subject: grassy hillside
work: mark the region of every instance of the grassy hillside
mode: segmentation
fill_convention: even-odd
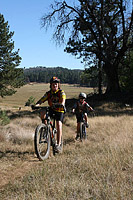
[[[41,97],[42,97],[45,92],[49,90],[49,84],[39,84],[35,83],[33,84],[28,84],[24,86],[17,90],[17,92],[12,96],[8,96],[4,98],[0,98],[0,107],[5,106],[6,108],[8,107],[13,108],[17,108],[21,106],[23,109],[24,107],[26,102],[30,96],[32,96],[34,97],[36,101]],[[93,90],[92,88],[80,87],[75,86],[77,85],[62,84],[61,87],[65,92],[67,97],[67,99],[76,98],[78,97],[79,93],[83,91],[84,92],[88,94],[92,92]]]
[[[16,98],[12,96],[9,101],[8,97],[0,104],[4,109],[5,106],[12,108],[9,113],[10,119],[11,119],[10,124],[0,127],[0,199],[5,200],[37,200],[76,200],[84,199],[82,200],[133,200],[133,194],[132,190],[133,186],[133,146],[133,113],[131,107],[122,107],[113,103],[101,102],[94,107],[99,116],[88,116],[88,120],[91,127],[87,129],[87,141],[81,142],[75,140],[76,122],[76,118],[69,113],[66,113],[63,126],[64,148],[63,154],[57,155],[54,157],[51,152],[50,158],[42,162],[39,161],[34,153],[33,139],[35,127],[40,123],[40,118],[34,112],[29,111],[31,109],[25,110],[24,103],[30,96],[34,96],[37,98],[43,93],[44,85],[29,85],[22,88],[15,94]],[[79,90],[88,91],[88,88],[78,88],[73,86],[63,85],[62,87],[67,94],[68,99],[78,96]],[[15,106],[23,106],[20,112]],[[39,90],[43,90],[39,94]]]

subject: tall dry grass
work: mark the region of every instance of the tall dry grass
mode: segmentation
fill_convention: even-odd
[[[66,114],[63,127],[64,149],[63,153],[54,157],[51,153],[50,158],[41,163],[34,155],[34,150],[33,139],[35,128],[40,122],[40,118],[33,113],[29,114],[31,110],[24,107],[25,103],[30,96],[34,96],[36,100],[42,96],[45,91],[49,89],[49,84],[36,84],[32,85],[27,85],[19,89],[15,95],[0,100],[0,106],[4,109],[8,110],[8,115],[10,118],[10,124],[0,127],[0,186],[2,182],[4,186],[0,190],[0,199],[5,200],[56,200],[77,200],[81,199],[86,200],[133,200],[133,144],[133,117],[130,110],[129,115],[125,115],[122,109],[120,111],[110,103],[110,108],[107,103],[99,106],[98,111],[106,110],[109,115],[105,116],[89,117],[88,119],[90,126],[88,130],[88,136],[87,141],[82,142],[78,142],[74,140],[76,132],[76,120],[75,116],[71,116]],[[79,92],[82,91],[88,93],[92,92],[92,89],[67,85],[62,85],[62,89],[64,89],[69,99],[78,97]],[[18,107],[22,108],[19,113]],[[111,116],[112,113],[115,117]],[[117,115],[121,113],[121,116]]]
[[[81,142],[74,141],[76,126],[76,120],[74,116],[65,117],[63,129],[64,137],[64,149],[63,154],[51,157],[43,162],[39,162],[35,169],[33,169],[24,177],[16,180],[5,186],[1,193],[1,199],[16,200],[32,200],[56,200],[54,199],[63,200],[90,200],[133,200],[133,134],[133,117],[126,115],[113,117],[109,116],[88,118],[90,126],[87,133],[88,135],[87,141]],[[19,140],[23,141],[29,135],[32,142],[32,136],[33,130],[37,123],[39,123],[39,118],[29,118],[23,119],[15,120],[10,125],[10,131],[12,135],[16,135],[16,138],[22,136]],[[26,148],[25,141],[20,145],[21,151],[24,151],[23,146]],[[19,135],[17,129],[19,123],[21,135]],[[34,150],[32,146],[29,142],[30,149],[31,153]],[[8,141],[12,142],[13,140],[9,137]]]

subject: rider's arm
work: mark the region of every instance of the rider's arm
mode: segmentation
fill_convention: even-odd
[[[76,111],[78,106],[77,102],[76,102],[73,107],[72,109],[72,113],[75,113],[75,109]]]
[[[65,100],[67,99],[63,98],[62,97],[62,101],[59,103],[64,106],[65,104]]]
[[[89,105],[89,110],[92,111],[94,111],[94,109],[90,106]]]
[[[87,102],[87,108],[89,111],[93,111],[93,109]]]
[[[36,106],[38,106],[45,102],[48,98],[47,91],[42,98],[41,96],[41,100],[40,98],[35,105]]]
[[[64,91],[62,89],[61,95],[61,99],[60,97],[59,103],[63,105],[64,107],[65,105],[66,95]]]

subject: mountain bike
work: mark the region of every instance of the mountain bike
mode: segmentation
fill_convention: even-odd
[[[55,127],[56,119],[55,121],[55,116],[53,113],[53,121],[50,117],[49,112],[49,107],[38,107],[32,106],[32,108],[33,110],[38,109],[44,109],[46,110],[46,114],[45,123],[42,123],[37,126],[35,130],[34,140],[34,144],[35,152],[39,160],[43,161],[44,160],[48,158],[50,154],[50,147],[52,146],[53,155],[57,155],[55,154],[58,153],[56,149],[57,141],[57,129]],[[63,140],[61,137],[61,149],[60,153],[62,153],[63,149]]]
[[[81,142],[84,138],[85,141],[87,139],[86,130],[86,124],[84,116],[84,113],[83,113],[81,114],[79,115],[81,115],[80,126],[80,138]],[[80,113],[77,113],[76,111],[72,114],[76,114],[75,115]]]
[[[84,138],[85,141],[87,139],[86,130],[86,123],[84,118],[84,114],[82,114],[82,118],[80,122],[80,138],[81,142]]]

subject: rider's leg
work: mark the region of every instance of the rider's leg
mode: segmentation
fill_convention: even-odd
[[[60,121],[56,121],[57,133],[57,144],[60,145],[61,144],[62,132],[62,122]]]
[[[46,124],[48,122],[45,120],[46,116],[46,112],[45,111],[41,111],[40,113],[40,117],[43,123]]]
[[[77,122],[77,134],[75,138],[77,140],[79,138],[80,134],[80,122]]]
[[[87,129],[89,125],[88,126],[87,117],[87,113],[84,113],[84,116]]]
[[[86,124],[87,124],[87,113],[84,113],[84,116]]]
[[[78,122],[77,125],[77,136],[80,132],[80,122]]]

